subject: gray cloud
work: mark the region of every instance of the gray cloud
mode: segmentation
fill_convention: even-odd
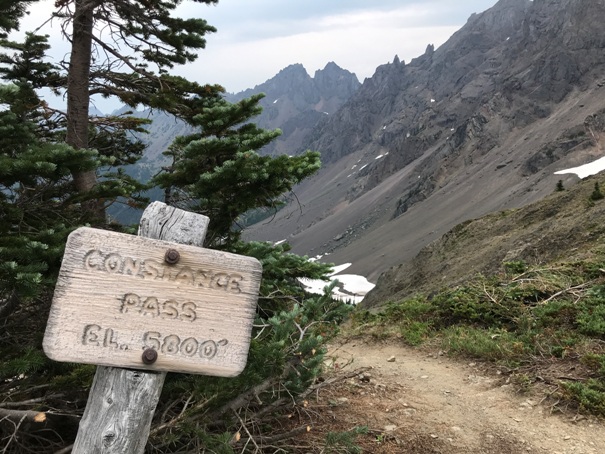
[[[188,15],[201,15],[217,28],[219,33],[227,34],[231,40],[264,38],[290,35],[317,28],[318,24],[327,17],[376,12],[386,12],[405,9],[426,11],[425,16],[417,17],[413,23],[401,23],[400,26],[442,26],[463,25],[472,12],[481,12],[494,4],[497,0],[467,0],[463,3],[449,0],[320,0],[254,0],[220,0],[217,6],[203,7],[186,1],[180,9]]]
[[[230,91],[239,91],[261,83],[289,64],[302,63],[311,74],[331,60],[354,73],[362,80],[372,75],[376,67],[389,61],[397,54],[402,59],[408,61],[421,54],[429,43],[439,46],[467,21],[472,13],[484,11],[495,4],[497,0],[466,0],[460,3],[448,0],[270,0],[221,0],[217,6],[200,8],[197,4],[196,12],[218,28],[218,34],[209,37],[207,49],[201,54],[199,62],[194,65],[200,78],[221,83]],[[188,14],[192,14],[192,4],[185,3]]]
[[[201,51],[196,62],[185,67],[175,68],[175,72],[202,83],[220,83],[231,93],[252,87],[265,81],[290,64],[302,63],[311,75],[332,60],[344,68],[356,73],[360,81],[372,75],[377,66],[391,61],[396,54],[403,60],[408,61],[424,52],[428,43],[439,46],[464,24],[472,13],[484,11],[495,4],[497,0],[466,0],[459,2],[445,0],[220,0],[217,6],[209,6],[185,0],[177,10],[180,17],[200,17],[217,27],[218,33],[209,35],[206,49]],[[44,22],[54,7],[54,0],[40,0],[32,10],[32,14],[26,19],[23,30],[30,30]],[[69,47],[60,39],[57,27],[41,30],[52,35],[53,55],[55,59],[63,58]]]

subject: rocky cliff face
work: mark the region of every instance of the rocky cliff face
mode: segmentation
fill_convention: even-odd
[[[227,99],[234,102],[258,93],[265,93],[266,97],[260,102],[264,112],[253,120],[258,126],[268,129],[280,128],[283,133],[280,138],[260,151],[263,155],[292,154],[297,151],[310,140],[310,134],[328,120],[359,88],[360,84],[355,74],[341,68],[331,61],[323,70],[316,71],[314,77],[310,77],[304,67],[300,64],[291,65],[281,71],[275,76],[262,84],[234,95],[228,95]]]
[[[559,0],[501,0],[487,11],[472,15],[464,26],[437,50],[429,45],[425,53],[407,64],[397,58],[379,68],[344,105],[321,126],[310,143],[301,146],[321,151],[326,166],[319,175],[297,190],[298,202],[306,208],[302,211],[294,206],[260,232],[251,230],[250,237],[277,240],[287,238],[298,253],[331,253],[329,261],[354,263],[350,270],[375,278],[387,268],[412,258],[420,249],[459,222],[501,209],[521,206],[541,198],[553,191],[559,177],[552,172],[586,162],[602,154],[601,113],[605,107],[605,30],[599,20],[605,16],[605,1]],[[575,177],[563,178],[570,185]]]

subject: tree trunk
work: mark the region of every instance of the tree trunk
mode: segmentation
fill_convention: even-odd
[[[89,82],[92,51],[93,14],[97,4],[97,0],[76,0],[73,21],[72,43],[67,86],[67,120],[66,143],[77,149],[88,148],[89,144],[88,130],[89,126],[89,105],[90,101],[89,88]],[[82,193],[89,191],[95,186],[97,180],[95,170],[89,170],[83,171],[74,167],[72,174],[76,189]],[[104,218],[102,203],[94,201],[86,205],[84,209],[99,217]]]
[[[72,45],[69,68],[67,87],[67,129],[66,142],[75,148],[88,148],[88,114],[90,97],[89,92],[89,82],[92,48],[93,15],[95,3],[89,0],[76,0],[73,22]],[[77,189],[85,191],[91,189],[90,178],[83,178],[78,176],[77,181],[84,184]]]

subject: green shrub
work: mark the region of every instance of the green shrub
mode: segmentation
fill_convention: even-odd
[[[594,414],[598,415],[605,416],[605,382],[593,379],[590,379],[585,382],[564,382],[563,386],[570,396],[579,403],[580,407]]]
[[[519,274],[524,273],[528,268],[527,263],[521,260],[517,260],[519,261],[515,261],[505,262],[503,263],[505,270],[510,273]]]
[[[469,327],[456,326],[448,328],[443,332],[442,344],[443,348],[453,353],[491,361],[503,360],[512,361],[520,359],[529,349],[526,344],[520,341],[514,334],[501,330],[486,330]]]
[[[576,326],[576,320],[579,309],[577,305],[570,301],[564,299],[562,300],[554,300],[550,301],[546,304],[541,304],[534,307],[532,311],[536,321],[536,325],[541,328],[554,327],[562,327],[570,329],[574,329]]]
[[[590,196],[590,200],[593,201],[601,200],[601,199],[605,198],[605,197],[602,192],[601,193],[600,187],[598,182],[595,182],[594,189]]]
[[[431,332],[431,328],[430,324],[426,322],[411,321],[404,324],[400,327],[400,333],[405,342],[410,345],[415,346],[422,344],[429,337]]]
[[[581,357],[580,362],[585,365],[592,369],[594,372],[598,374],[600,379],[605,379],[605,355],[603,354],[589,353]]]
[[[576,322],[580,333],[590,336],[605,337],[605,286],[599,285],[593,287],[586,292],[586,297],[577,304],[578,308],[578,313],[576,317]]]
[[[422,296],[416,296],[396,303],[392,303],[387,306],[383,314],[383,317],[391,321],[402,320],[423,320],[427,321],[431,319],[435,311],[435,307]]]
[[[594,336],[602,338],[605,338],[605,303],[604,305],[592,306],[585,306],[578,316],[577,319],[578,331],[583,334],[590,336]]]
[[[523,303],[509,298],[503,298],[500,290],[483,281],[469,285],[442,292],[433,299],[433,303],[437,308],[437,315],[444,326],[459,324],[468,324],[487,327],[514,327],[517,321],[524,311]]]

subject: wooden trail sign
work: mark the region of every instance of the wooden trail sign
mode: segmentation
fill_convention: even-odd
[[[153,370],[181,372],[220,376],[235,376],[245,368],[261,275],[261,266],[257,259],[197,247],[89,228],[79,228],[68,239],[44,339],[44,351],[53,360]],[[157,352],[157,358],[150,365],[142,357],[143,350],[150,348]]]
[[[245,366],[261,273],[260,263],[254,259],[201,248],[209,218],[154,202],[144,211],[138,237],[121,235],[92,229],[78,229],[69,239],[44,340],[44,351],[55,360],[103,364],[97,370],[72,454],[120,453],[137,454],[144,452],[152,419],[161,391],[167,370],[226,376],[237,375]]]

